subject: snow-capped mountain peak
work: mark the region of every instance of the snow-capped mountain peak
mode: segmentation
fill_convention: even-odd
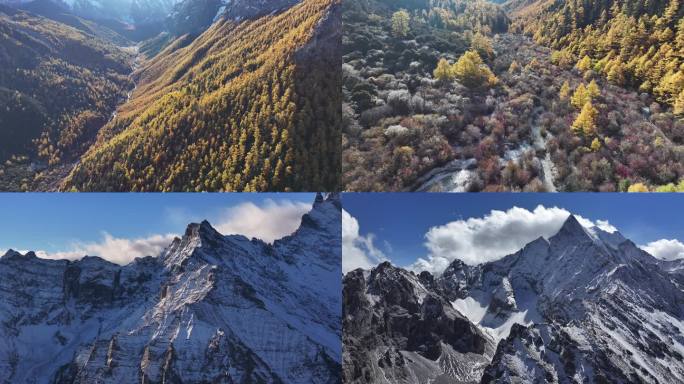
[[[574,215],[569,215],[557,233],[548,240],[555,241],[561,241],[565,240],[576,241],[582,241],[593,240],[594,238],[589,230],[582,225]]]
[[[333,227],[337,227],[341,224],[336,221],[341,214],[341,201],[339,193],[331,193],[324,197],[321,193],[317,193],[313,207],[309,212],[302,217],[301,227],[297,231],[301,231],[305,228],[309,228],[315,230]]]
[[[571,214],[553,237],[534,239],[517,252],[494,261],[472,266],[456,260],[437,278],[424,271],[418,276],[387,264],[381,264],[370,272],[352,271],[345,276],[345,343],[344,372],[346,381],[361,383],[390,381],[401,383],[432,382],[548,382],[559,383],[582,382],[680,382],[684,374],[684,342],[681,331],[684,327],[684,274],[680,263],[664,262],[653,257],[607,225],[583,227],[581,220]],[[468,319],[482,338],[498,346],[492,355],[485,350],[471,350],[467,356],[455,355],[444,344],[439,348],[415,348],[415,344],[407,345],[401,326],[406,319],[418,318],[425,303],[433,304],[428,298],[448,302],[458,315]],[[448,339],[444,328],[435,328],[436,321],[431,324],[421,324],[422,329],[432,329],[437,339]]]
[[[330,383],[339,381],[341,356],[341,281],[341,230],[328,222],[341,221],[340,213],[335,219],[334,199],[326,199],[310,211],[317,229],[303,228],[271,245],[259,240],[234,235],[223,236],[206,221],[189,225],[182,237],[178,238],[158,257],[140,258],[122,267],[97,257],[87,257],[77,261],[47,260],[10,251],[0,261],[0,348],[0,381],[16,383],[133,382],[247,382]]]
[[[659,262],[616,231],[611,232],[595,227],[585,227],[571,214],[556,234],[547,241],[541,238],[529,243],[517,253],[471,270],[482,273],[463,289],[454,306],[501,342],[493,361],[485,376],[488,381],[495,377],[525,377],[532,381],[540,380],[534,370],[541,369],[551,373],[542,380],[555,381],[574,375],[564,371],[561,354],[563,349],[572,350],[575,365],[584,371],[578,380],[596,382],[598,372],[610,381],[621,380],[622,375],[631,375],[645,381],[655,378],[664,383],[679,375],[667,369],[668,364],[654,359],[655,352],[649,351],[648,342],[630,335],[636,325],[653,329],[665,346],[673,326],[678,328],[684,312],[681,305],[684,294],[667,272],[660,268]],[[675,360],[684,352],[684,344],[677,342],[665,353]],[[517,366],[509,362],[512,355],[528,360],[525,367]],[[605,356],[598,363],[592,360],[598,354]],[[526,343],[527,338],[539,338],[539,342]],[[658,313],[659,318],[649,317],[647,313]],[[543,349],[555,352],[537,355]],[[454,286],[452,281],[444,286]]]

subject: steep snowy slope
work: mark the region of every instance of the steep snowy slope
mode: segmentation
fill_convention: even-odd
[[[351,382],[390,382],[407,383],[480,381],[484,383],[602,383],[676,383],[684,376],[684,297],[681,262],[663,262],[646,253],[618,232],[609,233],[595,227],[585,228],[571,215],[557,233],[548,239],[540,237],[516,253],[493,262],[470,267],[457,259],[437,279],[425,271],[418,275],[382,263],[370,272],[359,270],[348,273],[344,280],[344,376]],[[455,342],[449,334],[454,327],[440,327],[438,317],[422,315],[426,297],[439,302],[440,313],[450,313],[454,319],[469,319],[466,323],[459,322],[459,329],[470,329],[483,340],[497,346],[494,356],[484,348],[449,361],[450,367],[439,353],[430,353],[429,343],[418,343],[423,347],[415,354],[407,356],[407,335],[416,333],[412,320],[421,319],[421,328],[431,329],[431,340],[439,340],[441,346]],[[456,341],[462,343],[473,338],[469,333],[461,333]],[[376,283],[378,276],[384,276],[381,284]],[[396,356],[410,357],[400,361]]]
[[[93,383],[165,382],[169,383],[232,382],[337,383],[340,377],[341,345],[341,303],[340,292],[341,208],[338,195],[331,195],[324,199],[319,196],[295,233],[271,244],[241,236],[222,236],[206,222],[189,225],[183,237],[177,239],[157,258],[143,258],[122,267],[92,256],[73,262],[38,259],[33,253],[22,255],[10,250],[0,261],[0,367],[0,381],[16,383]]]
[[[678,382],[684,375],[684,340],[682,333],[684,314],[684,292],[675,284],[673,275],[661,268],[660,262],[617,233],[608,233],[596,228],[583,228],[572,215],[557,234],[548,240],[538,239],[517,253],[483,267],[480,282],[469,289],[466,297],[473,298],[488,310],[478,323],[486,329],[495,329],[498,335],[506,338],[499,346],[493,361],[482,381],[513,382],[543,381],[550,382]],[[527,326],[516,325],[508,332],[513,322]],[[454,303],[459,307],[463,301],[458,300]]]

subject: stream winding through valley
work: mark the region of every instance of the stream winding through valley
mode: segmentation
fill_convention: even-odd
[[[411,190],[417,192],[468,192],[476,176],[477,160],[473,158],[467,159],[455,159],[442,166],[433,169],[418,178]],[[538,153],[545,153],[544,157],[537,157],[541,165],[538,176],[546,192],[557,192],[558,190],[554,182],[556,169],[546,145],[551,134],[547,131],[545,137],[542,134],[542,128],[539,120],[544,110],[541,106],[536,106],[533,111],[529,121],[532,142],[523,142],[518,146],[505,152],[501,158],[503,165],[509,161],[517,161],[524,152],[532,148]],[[530,39],[520,36],[513,36],[515,38]]]

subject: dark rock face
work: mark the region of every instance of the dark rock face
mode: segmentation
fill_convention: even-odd
[[[431,281],[431,276],[423,274],[419,277],[410,272],[392,266],[387,262],[368,272],[358,270],[348,273],[343,280],[343,322],[344,359],[343,374],[344,382],[366,383],[377,381],[377,370],[382,370],[387,378],[391,377],[397,382],[411,382],[411,377],[434,378],[445,376],[442,372],[428,372],[421,366],[427,364],[439,368],[443,362],[460,360],[467,355],[478,356],[482,359],[493,352],[493,345],[487,337],[452,307],[445,297],[425,286],[422,281]]]
[[[195,35],[200,33],[210,26],[215,19],[222,5],[222,0],[185,0],[177,3],[173,6],[173,10],[168,17],[166,22],[169,30],[173,35],[180,36],[186,34],[191,34]]]
[[[434,288],[440,291],[451,301],[465,297],[468,287],[476,284],[481,277],[481,270],[480,266],[470,266],[457,259],[449,265],[439,278],[436,284],[433,284]]]
[[[299,2],[301,0],[232,0],[226,7],[225,16],[231,19],[240,20],[249,19],[259,17],[267,14],[284,10]]]

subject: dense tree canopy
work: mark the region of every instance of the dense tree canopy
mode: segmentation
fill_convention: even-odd
[[[533,36],[536,42],[555,48],[554,59],[556,64],[576,67],[580,72],[593,71],[604,76],[613,84],[629,87],[653,94],[663,103],[674,107],[684,87],[684,5],[680,0],[570,0],[562,2],[536,2],[516,10],[518,18],[515,24],[515,29]]]
[[[594,107],[591,102],[592,101],[587,101],[582,108],[580,113],[574,122],[572,127],[576,134],[580,135],[584,135],[586,137],[590,137],[594,135],[596,131],[596,122],[598,115],[598,111]]]
[[[360,0],[345,2],[343,85],[343,179],[350,190],[487,191],[626,191],[631,189],[675,191],[684,181],[684,120],[671,112],[684,115],[684,97],[672,104],[662,98],[663,91],[674,95],[682,82],[676,70],[659,81],[662,91],[638,89],[631,60],[622,60],[638,51],[622,50],[630,44],[608,16],[592,20],[596,8],[584,13],[585,17],[566,11],[592,8],[612,7],[613,0],[548,1],[510,0],[503,6],[523,5],[522,11],[514,13],[514,33],[496,33],[497,23],[481,23],[477,20],[497,20],[495,11],[480,19],[477,12],[466,14],[476,5],[481,11],[495,5],[490,3],[429,0]],[[663,33],[646,36],[644,42],[651,42],[657,54],[663,40],[679,47],[680,20],[672,23],[670,34],[662,22],[681,15],[670,2],[670,17],[662,6],[644,22]],[[391,15],[402,8],[410,12],[410,28],[405,38],[392,34]],[[646,69],[669,61],[681,64],[681,56],[674,49],[661,60],[644,63]],[[555,14],[563,9],[566,13],[565,25]]]
[[[493,86],[497,84],[498,80],[495,76],[482,60],[476,51],[471,50],[464,53],[454,65],[452,69],[454,75],[462,84],[471,89],[486,86]]]
[[[339,11],[339,0],[307,0],[282,13],[242,22],[223,20],[216,23],[191,43],[184,36],[164,50],[138,74],[139,84],[130,102],[122,106],[116,118],[100,131],[97,144],[91,148],[68,178],[64,189],[88,190],[185,191],[334,190],[339,183],[340,155],[340,57],[335,17],[324,18]],[[329,28],[328,37],[312,41],[312,35],[321,28]]]

